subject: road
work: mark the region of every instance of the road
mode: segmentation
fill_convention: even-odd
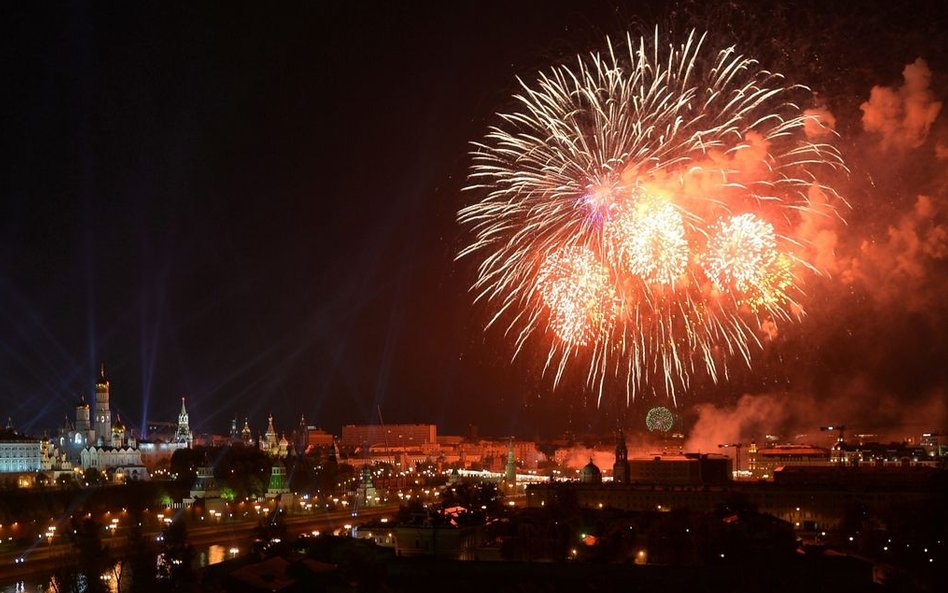
[[[0,587],[26,577],[47,575],[64,559],[75,554],[75,550],[70,543],[41,543],[27,551],[0,554]],[[360,525],[378,518],[394,517],[398,510],[398,505],[390,505],[382,507],[361,509],[356,517],[349,511],[328,512],[321,514],[286,516],[287,535],[294,536],[316,530],[327,532],[342,527],[347,524]],[[199,526],[188,526],[188,542],[196,548],[215,544],[227,547],[238,547],[245,551],[256,536],[255,530],[259,523],[258,519],[243,521],[221,521]],[[126,544],[126,537],[119,534],[114,536],[103,536],[103,543],[110,549],[121,550]],[[154,540],[159,531],[145,531],[148,538]],[[16,558],[25,557],[24,563],[15,563]]]

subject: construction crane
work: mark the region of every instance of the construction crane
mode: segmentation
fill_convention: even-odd
[[[845,457],[842,450],[842,445],[844,442],[846,427],[845,425],[831,425],[827,426],[820,426],[820,432],[836,432],[838,436],[837,436],[838,456],[837,460],[840,465],[843,465]]]
[[[746,443],[737,443],[719,444],[718,447],[723,449],[730,448],[735,449],[735,468],[734,475],[736,476],[740,470],[740,452],[742,448],[746,446]]]

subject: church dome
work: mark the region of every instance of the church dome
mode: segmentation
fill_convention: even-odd
[[[589,463],[582,468],[580,474],[580,483],[601,483],[602,477],[600,469],[593,463],[592,459],[590,459]]]
[[[113,433],[125,432],[125,427],[121,420],[120,415],[116,420],[112,427]]]

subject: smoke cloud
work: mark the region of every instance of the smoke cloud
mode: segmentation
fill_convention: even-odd
[[[819,426],[842,424],[848,426],[849,434],[864,433],[872,434],[881,441],[916,439],[920,433],[945,424],[948,418],[944,404],[945,396],[944,392],[933,392],[912,406],[906,406],[897,394],[887,394],[877,397],[865,397],[870,391],[866,381],[856,380],[834,398],[823,400],[807,394],[744,394],[732,405],[720,406],[705,404],[696,407],[697,418],[685,446],[687,451],[720,452],[718,445],[741,442],[760,441],[764,435],[775,435],[782,442],[813,443],[830,446],[837,436],[819,432]]]
[[[834,198],[814,183],[807,196],[812,208],[803,218],[796,232],[810,251],[806,256],[822,273],[807,277],[806,316],[799,325],[776,326],[764,323],[765,350],[762,362],[746,373],[750,379],[730,383],[741,395],[694,406],[686,450],[719,451],[718,444],[745,442],[775,433],[784,441],[830,445],[836,437],[819,432],[820,425],[845,424],[851,433],[873,433],[882,441],[916,438],[924,431],[948,431],[948,373],[943,357],[948,348],[948,171],[943,164],[948,157],[947,128],[939,119],[942,105],[932,88],[942,75],[932,72],[924,59],[905,65],[901,86],[872,86],[860,106],[852,97],[834,97],[837,113],[861,113],[844,109],[846,100],[862,111],[859,121],[846,121],[822,105],[809,110],[806,135],[813,142],[834,140],[840,146],[851,174],[830,182],[852,207],[842,218],[835,213]],[[849,130],[834,138],[836,128]]]
[[[925,60],[918,58],[914,63],[906,65],[903,71],[904,84],[899,88],[876,86],[872,88],[869,100],[859,107],[863,112],[862,122],[865,130],[879,134],[883,148],[905,149],[920,147],[925,141],[931,127],[940,112],[942,103],[934,100],[934,95],[929,88],[932,75]]]
[[[615,460],[614,451],[610,450],[594,449],[581,446],[574,446],[563,453],[562,466],[571,470],[579,470],[591,461],[602,470],[607,470],[611,471],[612,466]]]

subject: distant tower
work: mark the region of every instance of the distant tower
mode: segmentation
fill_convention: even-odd
[[[185,404],[185,397],[182,397],[177,429],[175,437],[175,441],[181,443],[187,443],[189,448],[191,447],[193,439],[192,433],[189,427],[189,418]]]
[[[75,433],[79,435],[79,439],[73,441],[77,445],[87,446],[85,444],[91,444],[94,439],[94,435],[92,431],[90,407],[86,401],[84,395],[80,395],[80,400],[76,407]]]
[[[112,432],[111,414],[109,409],[110,387],[110,383],[106,377],[103,363],[100,368],[100,374],[95,387],[96,392],[95,399],[95,435],[96,441],[103,445],[108,445],[110,441]]]
[[[239,437],[239,432],[237,426],[237,417],[232,418],[230,433],[230,437],[232,441],[236,441]]]
[[[615,451],[615,462],[613,468],[613,478],[616,483],[629,483],[630,468],[628,460],[628,453],[625,439],[623,431],[620,429],[617,436],[617,441]]]
[[[360,507],[378,506],[378,501],[377,492],[372,479],[372,473],[368,465],[364,465],[361,472],[361,477],[358,494],[358,503]]]
[[[278,449],[278,441],[276,432],[274,427],[272,414],[270,414],[268,418],[268,427],[260,443],[260,449],[270,454],[276,456]]]
[[[329,448],[327,462],[330,468],[335,469],[338,465],[338,460],[336,450],[336,444],[335,439],[333,436],[331,444]]]
[[[513,439],[510,439],[508,446],[508,453],[505,468],[505,480],[509,488],[514,488],[516,484],[516,465],[513,444]]]
[[[266,495],[269,498],[279,498],[288,493],[286,470],[283,464],[276,460],[271,467],[271,474]]]
[[[249,424],[249,419],[245,416],[245,421],[243,427],[241,431],[241,438],[245,444],[249,446],[252,445],[252,440],[253,440],[251,427],[250,429]]]
[[[305,416],[301,414],[299,427],[298,428],[297,438],[295,440],[295,447],[298,453],[301,454],[306,451],[308,442],[308,429],[305,420]]]

